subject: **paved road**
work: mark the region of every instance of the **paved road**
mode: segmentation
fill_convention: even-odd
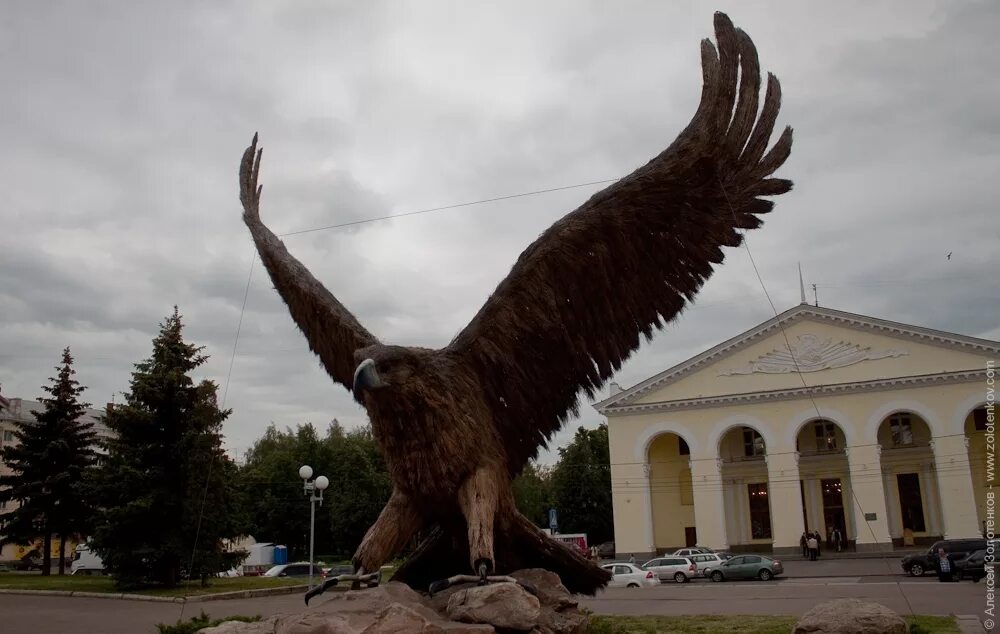
[[[844,572],[825,576],[792,576],[772,582],[732,582],[716,583],[703,579],[689,584],[669,584],[647,589],[609,589],[596,597],[583,600],[583,604],[598,613],[617,614],[801,614],[821,602],[838,597],[854,597],[877,601],[900,613],[941,614],[982,614],[985,600],[985,584],[966,582],[940,585],[935,578],[910,579],[899,574],[887,577],[876,573],[887,570],[885,563],[870,569],[865,565],[841,568],[838,562],[799,562],[811,566],[805,570],[815,573]],[[0,630],[7,634],[154,634],[156,623],[175,622],[180,616],[181,604],[140,602],[100,599],[13,595],[0,595]],[[187,604],[184,617],[196,615],[202,610],[217,618],[235,614],[268,614],[304,611],[301,595],[285,595],[253,599]]]

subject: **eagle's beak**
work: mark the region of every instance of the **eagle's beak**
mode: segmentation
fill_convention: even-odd
[[[354,375],[353,389],[352,390],[355,400],[363,404],[361,395],[363,391],[380,387],[385,385],[379,376],[375,366],[375,362],[371,359],[365,359],[356,369]]]

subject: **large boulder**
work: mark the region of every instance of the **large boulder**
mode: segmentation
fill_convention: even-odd
[[[541,569],[515,571],[511,576],[532,587],[536,595],[526,592],[521,586],[509,583],[480,586],[465,584],[450,588],[431,597],[413,590],[404,584],[391,582],[369,589],[354,591],[330,591],[313,600],[310,606],[295,614],[276,615],[257,623],[230,622],[202,630],[202,634],[392,634],[408,632],[466,634],[501,631],[529,631],[533,634],[580,634],[586,631],[589,619],[555,574]]]
[[[832,600],[818,605],[804,615],[796,624],[792,634],[906,634],[907,628],[905,620],[893,611],[878,603],[850,598]]]
[[[502,630],[529,631],[536,627],[540,613],[539,599],[524,590],[521,586],[510,583],[502,583],[464,588],[450,595],[446,610],[447,616],[452,620],[467,623],[485,623]]]

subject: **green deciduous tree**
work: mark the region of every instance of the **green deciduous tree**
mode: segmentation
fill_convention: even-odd
[[[65,574],[65,538],[84,532],[88,523],[92,507],[84,492],[84,474],[95,460],[95,434],[93,424],[81,420],[88,404],[80,402],[79,397],[85,389],[74,379],[73,360],[68,347],[63,350],[62,365],[56,367],[58,375],[50,379],[53,384],[42,387],[50,396],[42,399],[44,411],[31,411],[36,420],[15,421],[17,443],[3,447],[0,455],[12,474],[0,477],[0,502],[20,503],[19,507],[0,515],[0,534],[5,542],[27,544],[41,536],[43,540],[43,576],[51,573],[51,541],[54,533],[60,536],[59,574]]]
[[[217,406],[217,385],[207,380],[196,383],[190,374],[207,360],[200,348],[184,342],[182,319],[175,308],[154,339],[152,357],[136,365],[124,404],[109,410],[105,421],[114,434],[94,481],[101,513],[94,535],[95,548],[121,588],[152,582],[174,586],[186,571],[192,578],[212,574],[228,565],[222,541],[238,536],[240,513],[231,484],[237,470],[221,448],[221,425],[230,412]]]
[[[307,464],[313,468],[314,476],[325,475],[330,481],[322,506],[317,507],[315,544],[316,554],[350,557],[388,499],[391,489],[390,480],[377,446],[368,427],[346,432],[335,420],[328,428],[325,436],[321,437],[312,424],[301,425],[293,430],[279,431],[272,425],[249,451],[246,463],[240,471],[239,479],[250,527],[247,531],[259,541],[288,545],[290,558],[305,558],[308,554],[310,510],[308,500],[297,474],[300,466]]]
[[[524,469],[513,481],[512,485],[516,506],[522,514],[537,525],[548,528],[548,511],[553,506],[552,483],[552,468],[530,462]]]
[[[590,430],[579,428],[570,444],[559,449],[560,459],[553,471],[552,482],[554,505],[558,512],[559,528],[563,533],[583,532],[588,534],[588,543],[597,544],[613,538],[613,522],[608,432],[607,425],[602,423],[598,428]]]

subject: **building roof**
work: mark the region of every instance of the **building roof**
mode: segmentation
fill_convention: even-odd
[[[899,338],[918,340],[922,343],[953,348],[957,347],[972,352],[1000,355],[1000,342],[961,335],[919,326],[915,326],[824,307],[812,306],[802,303],[708,350],[651,377],[628,389],[624,389],[592,405],[602,414],[631,405],[651,392],[683,378],[726,355],[736,352],[794,323],[807,319],[835,324],[863,330],[869,330]]]
[[[44,403],[38,400],[24,399],[13,397],[8,399],[9,405],[0,407],[0,422],[13,421],[21,422],[26,421],[33,422],[36,418],[31,411],[43,411]],[[89,408],[84,411],[82,418],[86,422],[93,423],[93,428],[99,438],[108,438],[112,433],[103,421],[105,409],[97,409]]]

